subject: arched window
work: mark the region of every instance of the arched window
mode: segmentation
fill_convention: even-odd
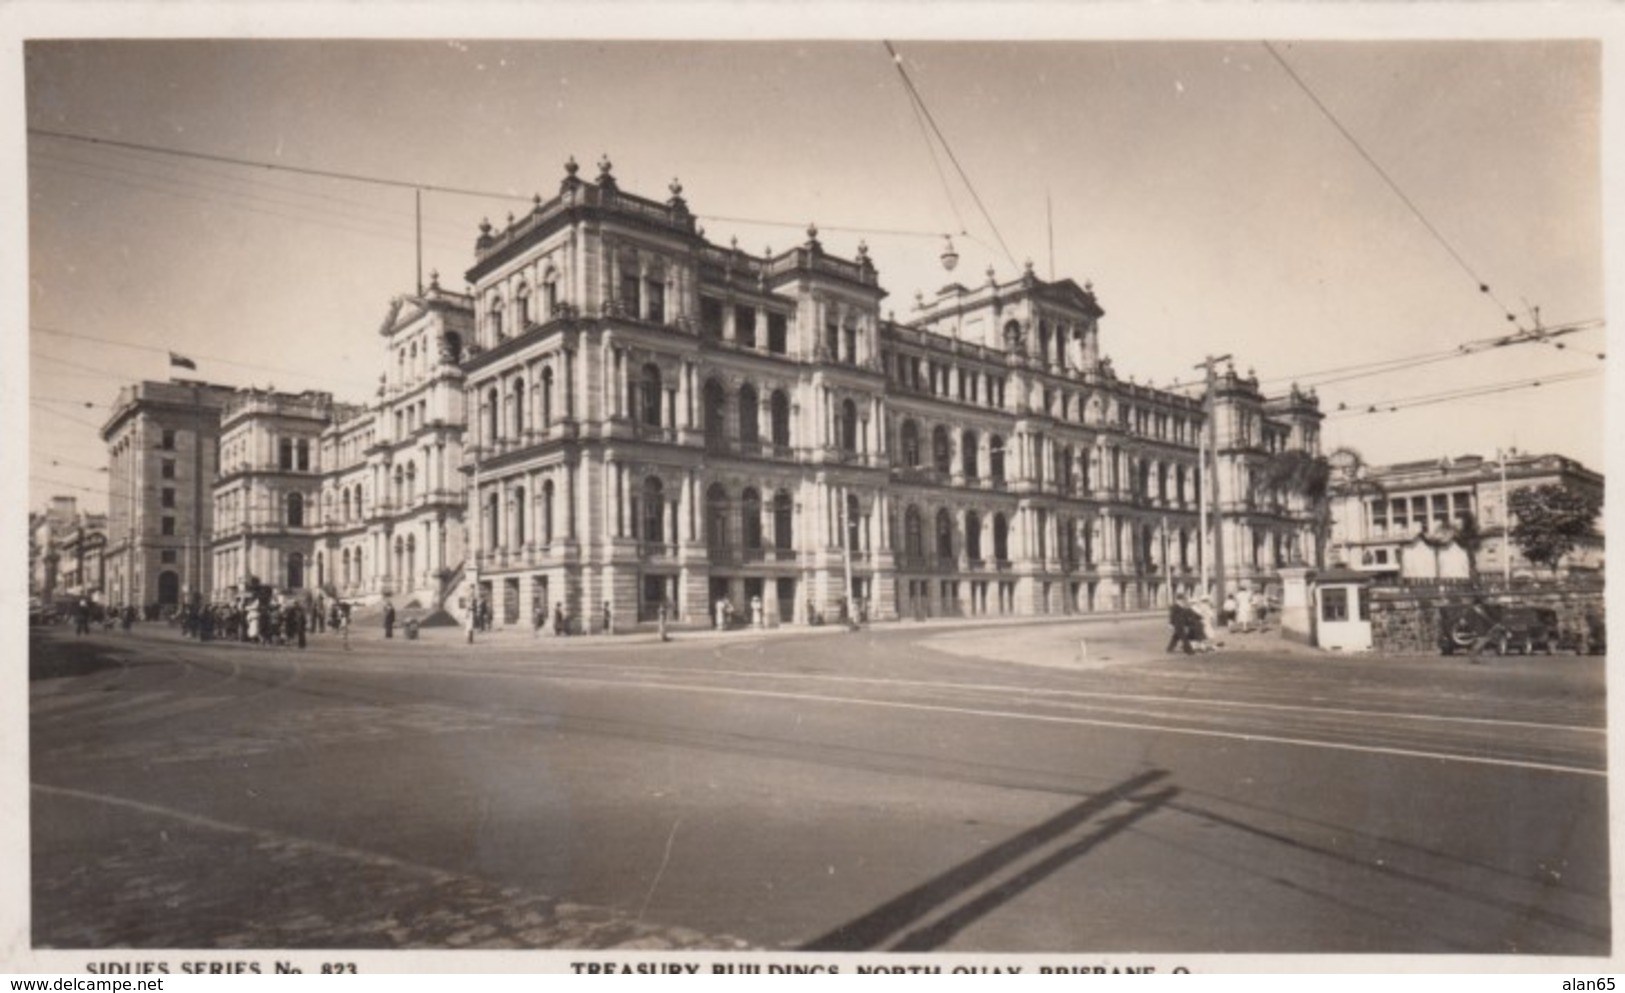
[[[405,551],[405,567],[402,574],[408,585],[415,585],[414,578],[416,574],[415,545],[415,535],[408,534],[406,538]]]
[[[773,501],[774,529],[774,547],[780,550],[790,550],[793,546],[793,503],[787,491],[780,490],[775,493]]]
[[[408,504],[412,503],[416,497],[416,490],[415,486],[416,480],[415,462],[409,462],[406,467],[405,476],[405,499]]]
[[[962,436],[962,467],[964,476],[969,480],[976,480],[979,475],[978,435],[972,430],[966,430]]]
[[[506,337],[506,330],[504,326],[504,311],[503,304],[500,298],[493,298],[490,308],[490,317],[489,324],[494,342],[502,342]]]
[[[1002,513],[997,513],[993,520],[993,547],[995,561],[1004,562],[1009,561],[1008,534],[1008,521]]]
[[[900,434],[900,443],[903,466],[911,468],[918,467],[921,463],[921,456],[919,430],[917,423],[911,419],[904,421]]]
[[[741,524],[742,546],[748,550],[760,550],[762,546],[761,500],[759,492],[753,488],[748,488],[743,491],[741,499]]]
[[[1073,448],[1069,445],[1064,445],[1059,448],[1057,475],[1064,495],[1072,495],[1075,490],[1075,482],[1073,469],[1074,459]]]
[[[511,525],[513,536],[511,547],[520,548],[526,544],[526,491],[521,487],[515,487],[512,492],[511,501]]]
[[[786,394],[781,390],[775,390],[770,401],[772,424],[772,441],[775,446],[789,447],[791,443],[790,432],[790,403]]]
[[[404,467],[396,465],[393,476],[393,488],[395,501],[397,508],[404,506]]]
[[[646,363],[642,368],[639,387],[642,424],[657,428],[662,422],[662,379],[659,367],[653,363]]]
[[[911,504],[906,508],[904,516],[904,551],[906,560],[912,564],[918,564],[923,557],[923,528],[921,516],[917,506]]]
[[[494,491],[487,496],[484,507],[485,517],[482,528],[485,538],[486,551],[494,551],[499,545],[497,530],[500,507],[498,494]]]
[[[551,545],[554,534],[554,500],[555,488],[552,480],[545,480],[542,489],[541,520],[540,527],[543,545]]]
[[[973,510],[966,514],[965,551],[966,557],[973,561],[978,561],[982,558],[981,547],[981,519],[978,513]]]
[[[526,428],[526,387],[523,378],[514,379],[512,390],[513,408],[513,433],[516,438],[522,438]]]
[[[541,377],[541,395],[539,401],[538,417],[540,422],[541,429],[545,431],[551,427],[551,416],[553,408],[553,395],[554,377],[551,367],[547,367],[542,370]]]
[[[724,388],[716,379],[706,381],[703,392],[704,421],[703,426],[706,445],[713,450],[726,449],[725,427],[726,401]]]
[[[304,496],[296,491],[287,495],[287,526],[292,527],[304,527]]]
[[[559,298],[557,272],[550,269],[546,275],[544,283],[544,297],[546,308],[546,317],[552,317],[557,313],[559,305]]]
[[[752,385],[747,383],[741,387],[738,396],[740,432],[741,441],[747,443],[759,442],[759,399],[757,391]]]
[[[352,518],[352,509],[351,494],[349,489],[345,488],[342,492],[342,520],[348,523]]]
[[[487,445],[494,445],[499,438],[500,410],[500,400],[497,388],[493,386],[486,392],[486,436],[483,442]]]
[[[714,483],[708,488],[706,496],[707,518],[707,545],[711,550],[720,551],[729,548],[727,515],[728,503],[726,491],[720,483]]]
[[[841,429],[840,442],[842,451],[854,454],[857,450],[858,424],[857,409],[855,404],[851,399],[847,399],[842,402],[841,409]]]
[[[932,441],[933,465],[937,471],[946,474],[951,472],[951,449],[948,430],[940,425],[933,429]]]
[[[347,588],[352,585],[353,581],[352,570],[352,559],[350,550],[347,548],[342,550],[341,559],[341,578],[343,587]]]
[[[354,573],[353,580],[353,584],[358,586],[364,584],[366,579],[363,561],[363,549],[359,547],[354,549],[353,569]]]
[[[938,510],[935,524],[936,546],[936,553],[940,563],[947,563],[953,559],[953,531],[952,516],[946,508]]]
[[[992,435],[989,441],[989,461],[990,477],[997,483],[1003,483],[1005,479],[1005,448],[1004,439],[998,435]]]
[[[658,544],[665,543],[664,526],[665,501],[662,480],[656,476],[649,476],[644,481],[642,489],[642,534],[645,541]]]

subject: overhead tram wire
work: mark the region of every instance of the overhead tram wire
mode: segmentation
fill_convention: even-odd
[[[282,367],[271,367],[213,355],[188,352],[189,357],[256,372],[316,380],[370,390],[373,384],[372,379],[354,379],[325,376],[316,373]],[[118,341],[41,325],[30,324],[31,331],[113,346],[168,355],[171,350],[165,347]],[[44,354],[38,354],[33,357],[60,363],[113,379],[127,379],[127,373],[115,373],[79,365],[67,360]]]
[[[286,164],[56,131],[29,127],[28,134],[64,141],[175,158],[224,164],[248,169],[287,173],[394,188],[496,200],[511,204],[528,206],[534,204],[534,195],[481,190],[367,175],[336,170],[294,166]],[[819,223],[820,230],[866,234],[940,238],[942,231],[912,231]],[[805,221],[742,218],[719,215],[695,215],[708,220],[800,229],[805,226]]]
[[[197,177],[180,172],[156,172],[131,166],[167,165],[151,159],[136,159],[130,164],[91,161],[42,149],[29,152],[59,172],[163,194],[172,195],[334,228],[401,240],[394,232],[413,215],[354,199],[295,190],[281,185],[263,183],[251,177],[226,177],[210,172]],[[463,244],[463,239],[453,232],[453,221],[432,219],[432,223],[444,229],[431,237],[439,244]],[[245,208],[243,201],[252,201],[306,213],[286,216],[279,210]],[[339,209],[322,203],[310,202],[309,197],[342,205]],[[336,218],[351,224],[335,223]],[[370,225],[363,229],[351,225]],[[244,189],[222,183],[249,187]]]
[[[959,175],[1013,268],[1020,267],[962,165],[925,102],[908,74],[901,57],[889,41],[883,39],[883,44],[888,52],[909,94],[925,117]]]
[[[1268,40],[1262,40],[1262,45],[1290,78],[1403,203],[1476,285],[1480,293],[1488,297],[1500,311],[1509,323],[1518,324],[1518,319],[1473,267],[1422,211],[1414,201],[1320,98]]]
[[[1395,412],[1406,409],[1510,392],[1593,378],[1602,374],[1602,369],[1586,369],[1520,380],[1502,382],[1363,404],[1345,404],[1326,415],[1330,418],[1343,418]]]

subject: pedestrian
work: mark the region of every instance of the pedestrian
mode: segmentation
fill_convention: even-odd
[[[539,638],[541,632],[546,625],[546,613],[545,602],[539,598],[533,605],[532,618],[533,634],[533,638]]]
[[[342,602],[337,606],[338,618],[338,625],[344,650],[350,652],[349,634],[351,614],[351,605],[347,602]]]
[[[1250,632],[1253,627],[1253,603],[1251,591],[1244,586],[1235,599],[1235,625],[1241,632]]]
[[[659,640],[663,643],[669,641],[669,636],[667,632],[667,606],[665,602],[662,602],[658,611],[658,620]]]
[[[1194,654],[1191,642],[1194,616],[1185,596],[1179,595],[1169,609],[1169,623],[1171,631],[1166,651],[1172,653],[1179,647],[1186,655]]]
[[[602,633],[608,635],[613,633],[612,617],[612,613],[610,601],[605,600],[602,605]]]
[[[1250,596],[1251,609],[1253,620],[1259,630],[1263,631],[1267,628],[1268,608],[1268,601],[1261,591],[1255,589]]]
[[[1234,630],[1237,616],[1237,599],[1234,593],[1228,593],[1223,601],[1221,614],[1219,618],[1219,624],[1229,630]]]
[[[554,610],[553,624],[555,637],[563,636],[566,632],[566,620],[561,601],[556,603]]]
[[[1199,599],[1192,609],[1193,616],[1190,620],[1192,627],[1191,637],[1199,650],[1205,653],[1214,651],[1215,645],[1213,635],[1216,628],[1216,618],[1211,598],[1204,594]]]
[[[136,611],[133,605],[127,605],[123,608],[122,615],[122,625],[123,631],[127,634],[131,632],[136,619]]]
[[[384,631],[386,639],[392,639],[396,616],[395,608],[393,606],[392,602],[386,599],[384,606],[383,617],[383,621]]]
[[[475,634],[478,627],[478,619],[477,602],[469,604],[465,619],[465,628],[466,640],[469,645],[475,643]]]
[[[290,611],[290,626],[294,633],[295,643],[300,650],[304,650],[307,646],[307,622],[303,608],[296,604]]]

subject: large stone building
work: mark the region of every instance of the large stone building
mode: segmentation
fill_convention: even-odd
[[[743,618],[759,603],[767,624],[835,617],[853,598],[870,617],[1057,613],[1151,607],[1199,586],[1202,402],[1118,378],[1099,347],[1102,310],[1091,288],[1023,273],[1011,281],[948,287],[902,322],[880,313],[885,291],[863,245],[850,260],[827,252],[812,228],[802,245],[762,258],[707,242],[674,181],[664,203],[621,192],[606,160],[591,183],[569,162],[558,193],[499,231],[483,223],[467,278],[473,289],[474,332],[464,364],[469,430],[464,467],[471,481],[472,580],[500,623],[527,623],[538,606],[555,604],[584,629],[649,620],[664,606],[675,618],[698,623],[725,601]],[[1258,464],[1288,449],[1318,453],[1319,408],[1312,394],[1264,398],[1255,378],[1224,370],[1214,391],[1218,524],[1226,580],[1271,583],[1276,565],[1306,554],[1313,530],[1301,498],[1262,492]]]
[[[218,467],[220,412],[236,391],[231,387],[190,380],[145,381],[121,389],[101,436],[109,451],[109,502],[104,584],[108,603],[171,607],[181,604],[189,591],[201,594],[213,588],[211,557],[207,552],[213,529],[211,489]]]
[[[107,515],[79,511],[76,498],[69,496],[54,496],[45,511],[30,514],[30,569],[29,586],[30,596],[46,603],[63,598],[89,596],[101,601],[104,595],[104,558],[107,534]]]
[[[321,586],[344,598],[367,601],[389,596],[426,609],[437,609],[456,585],[466,553],[463,526],[466,492],[462,473],[464,416],[463,373],[458,363],[473,322],[469,298],[440,288],[437,277],[424,292],[393,300],[379,329],[386,362],[375,402],[336,423],[321,438],[322,481],[319,539],[312,550]]]
[[[424,292],[393,300],[380,329],[386,363],[373,404],[341,404],[325,393],[282,394],[241,390],[224,407],[221,426],[221,472],[214,486],[214,598],[227,599],[252,585],[264,584],[287,593],[319,591],[348,600],[370,602],[391,596],[425,608],[439,607],[465,556],[462,526],[465,491],[460,470],[464,404],[459,360],[472,317],[467,297],[440,289],[437,282]]]
[[[315,542],[321,528],[319,509],[323,477],[320,457],[322,433],[349,413],[324,392],[310,392],[293,395],[249,388],[239,391],[222,409],[220,429],[220,471],[213,484],[212,598],[218,600],[262,584],[293,592],[320,587],[323,578],[315,557]]]
[[[1563,485],[1594,496],[1600,507],[1604,490],[1603,476],[1571,459],[1551,454],[1540,455],[1513,452],[1504,461],[1473,455],[1373,466],[1334,456],[1331,541],[1334,559],[1354,570],[1413,579],[1467,579],[1473,565],[1486,578],[1529,577],[1548,574],[1529,563],[1508,539],[1510,495],[1520,489],[1550,484]],[[1599,520],[1599,532],[1564,558],[1559,572],[1599,572],[1604,565],[1604,542]],[[1474,520],[1483,539],[1474,563],[1452,536],[1468,516]]]

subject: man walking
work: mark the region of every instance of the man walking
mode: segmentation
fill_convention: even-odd
[[[1194,613],[1189,607],[1185,596],[1179,595],[1169,609],[1169,620],[1171,632],[1166,651],[1172,653],[1180,646],[1185,654],[1194,654],[1191,642]]]
[[[392,639],[396,616],[395,609],[391,601],[386,600],[384,605],[383,618],[384,631],[386,639]]]

